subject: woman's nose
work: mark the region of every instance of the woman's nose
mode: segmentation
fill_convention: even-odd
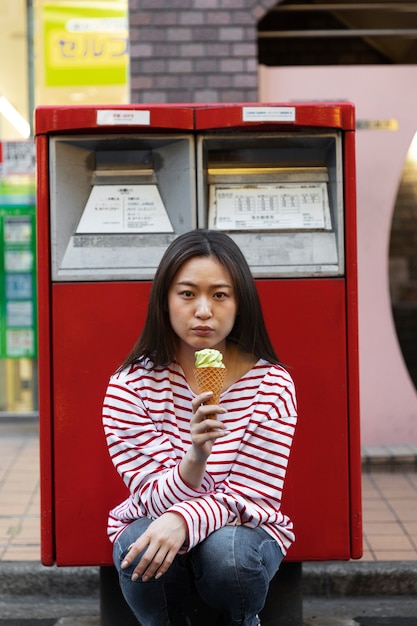
[[[198,300],[196,311],[196,316],[202,318],[206,319],[212,316],[211,308],[210,304],[208,300],[204,298]]]

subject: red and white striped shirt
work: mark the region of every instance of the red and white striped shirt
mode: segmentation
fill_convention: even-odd
[[[188,551],[214,531],[226,525],[261,526],[277,540],[284,555],[294,539],[293,526],[289,518],[281,512],[281,499],[289,456],[297,419],[295,392],[292,378],[282,367],[259,360],[253,368],[223,393],[220,402],[227,412],[220,417],[231,433],[217,440],[207,461],[205,475],[200,489],[193,489],[182,480],[179,470],[180,461],[191,444],[190,430],[191,402],[194,396],[178,363],[153,369],[150,362],[135,364],[110,378],[103,409],[103,424],[112,461],[130,492],[130,497],[112,510],[109,515],[108,534],[112,542],[135,519],[146,516],[155,519],[168,511],[180,514],[186,522],[189,539],[183,551]]]

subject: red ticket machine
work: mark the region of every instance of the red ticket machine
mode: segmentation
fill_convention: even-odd
[[[355,206],[354,110],[351,104],[231,105],[178,105],[107,107],[40,107],[36,112],[38,179],[39,390],[40,398],[42,554],[43,564],[74,565],[111,565],[111,546],[106,535],[107,511],[124,498],[126,491],[109,460],[101,424],[101,405],[108,379],[134,343],[144,320],[151,281],[164,250],[176,235],[199,226],[223,229],[240,244],[256,279],[269,330],[279,356],[294,377],[299,399],[299,423],[282,507],[294,520],[297,539],[288,556],[289,561],[347,559],[361,557],[361,529]]]

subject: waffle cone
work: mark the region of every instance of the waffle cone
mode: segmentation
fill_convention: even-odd
[[[220,395],[223,387],[227,372],[226,368],[214,367],[204,367],[200,368],[194,368],[194,374],[200,393],[208,391],[213,392],[213,397],[210,399],[209,404],[218,404],[220,399]],[[213,414],[207,417],[215,417]]]

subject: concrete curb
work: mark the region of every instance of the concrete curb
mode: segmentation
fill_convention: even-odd
[[[99,567],[46,567],[37,562],[0,562],[0,595],[33,596],[92,597],[99,594]]]
[[[387,562],[352,562],[343,562],[303,563],[303,572],[302,588],[304,596],[331,597],[411,596],[417,594],[417,562],[409,561]],[[0,562],[0,595],[31,596],[92,597],[99,597],[99,567],[46,567],[37,562]]]
[[[365,562],[352,561],[348,562],[303,563],[303,595],[335,597],[340,596],[350,597],[355,596],[404,596],[417,594],[417,562],[412,561],[380,562]]]

